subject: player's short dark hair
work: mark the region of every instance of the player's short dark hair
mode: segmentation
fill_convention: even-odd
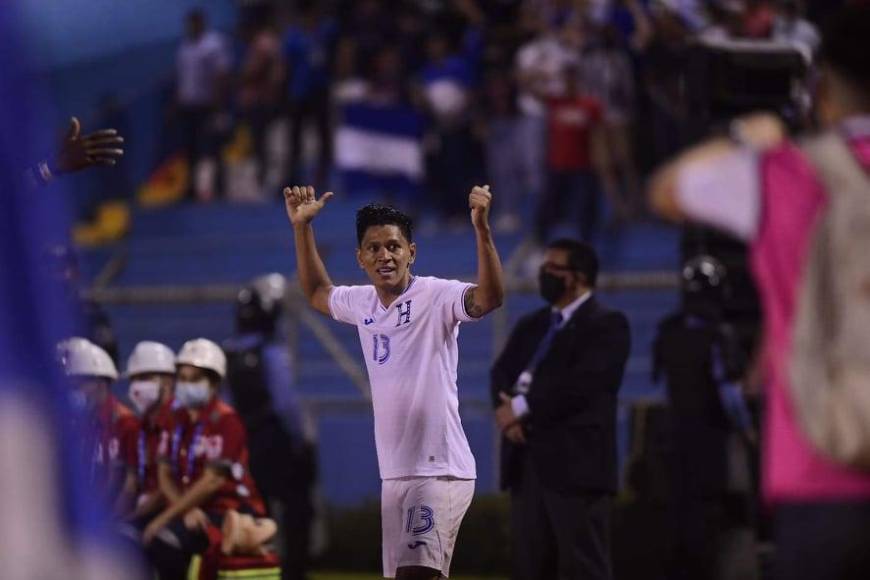
[[[409,216],[398,210],[392,207],[373,203],[362,207],[357,211],[356,218],[356,222],[358,245],[360,245],[368,228],[373,226],[394,225],[398,227],[408,242],[412,242],[413,221]]]
[[[870,5],[864,3],[844,7],[831,16],[825,24],[820,52],[820,59],[870,98],[870,67],[867,63],[867,58],[870,53]]]
[[[547,246],[548,249],[555,249],[566,250],[568,253],[568,266],[573,270],[583,275],[589,287],[596,287],[599,268],[599,263],[597,255],[593,247],[589,244],[568,238],[562,238],[550,242]]]

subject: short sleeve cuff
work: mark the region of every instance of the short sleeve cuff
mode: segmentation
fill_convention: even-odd
[[[476,286],[473,284],[467,284],[463,289],[460,295],[460,308],[461,316],[458,317],[460,321],[467,322],[479,321],[482,317],[475,317],[470,314],[466,309],[465,304],[466,296],[469,291]]]
[[[328,305],[330,313],[331,318],[335,320],[340,321],[336,315],[335,300],[337,287],[333,286],[329,291],[328,301]]]

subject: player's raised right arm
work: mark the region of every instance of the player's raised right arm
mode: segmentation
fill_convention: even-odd
[[[318,253],[311,222],[324,206],[326,201],[333,196],[332,192],[326,192],[318,200],[315,196],[314,188],[310,186],[285,187],[284,193],[287,212],[294,230],[298,275],[301,287],[308,301],[312,307],[326,315],[330,315],[329,296],[333,284]]]

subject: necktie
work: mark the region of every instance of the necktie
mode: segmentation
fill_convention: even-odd
[[[543,358],[547,353],[556,333],[560,327],[563,319],[561,311],[552,311],[549,328],[536,349],[525,369],[519,376],[515,385],[515,393],[524,395],[528,393],[531,385],[535,370]]]

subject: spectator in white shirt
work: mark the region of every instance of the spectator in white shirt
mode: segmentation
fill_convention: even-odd
[[[207,17],[203,11],[196,9],[189,12],[186,17],[186,34],[177,52],[176,62],[177,74],[177,114],[185,155],[190,168],[189,193],[192,198],[195,192],[196,172],[200,161],[206,157],[215,157],[218,165],[218,184],[220,184],[219,131],[221,110],[225,101],[227,81],[231,63],[230,55],[223,38],[218,32],[207,30]]]

